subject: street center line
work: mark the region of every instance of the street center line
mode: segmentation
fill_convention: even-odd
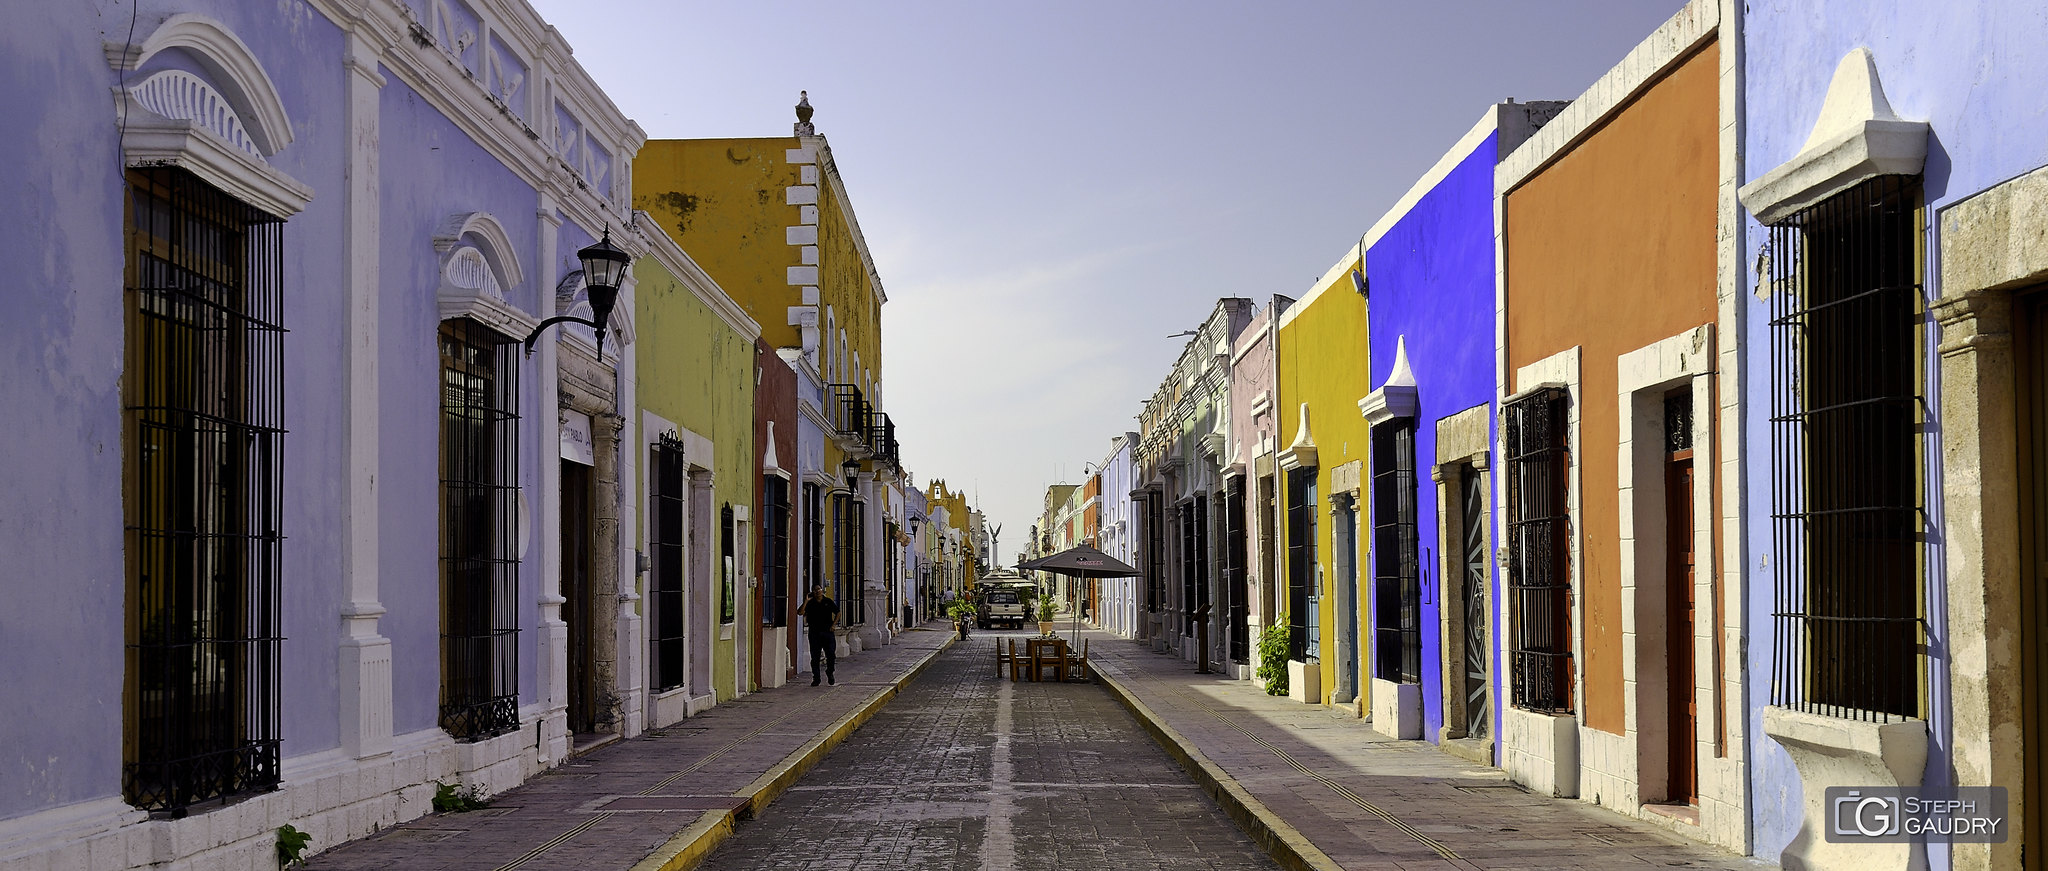
[[[991,757],[991,780],[989,790],[988,813],[982,846],[980,867],[985,871],[1014,871],[1016,848],[1013,826],[1016,809],[1013,794],[1014,767],[1011,758],[1011,739],[1014,729],[1014,683],[1001,682],[996,697],[995,734]]]

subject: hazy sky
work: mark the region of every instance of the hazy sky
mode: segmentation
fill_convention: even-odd
[[[1010,562],[1040,510],[1045,486],[1105,458],[1111,437],[1128,429],[1186,340],[1166,337],[1197,326],[1219,296],[1301,295],[1494,101],[1574,98],[1682,5],[1681,0],[1392,0],[1388,2],[753,2],[691,3],[642,0],[532,0],[602,87],[653,139],[790,135],[798,89],[808,89],[890,300],[884,311],[883,397],[920,487],[936,476],[970,493],[1002,530],[1002,562]]]

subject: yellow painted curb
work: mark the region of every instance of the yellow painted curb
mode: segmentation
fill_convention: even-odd
[[[1125,706],[1164,750],[1176,759],[1219,804],[1232,819],[1281,866],[1292,871],[1342,871],[1341,867],[1300,832],[1286,822],[1243,788],[1237,781],[1190,744],[1183,736],[1163,721],[1114,678],[1097,670],[1092,673],[1097,681]]]
[[[632,867],[631,871],[688,871],[700,864],[733,832],[739,820],[750,818],[770,804],[834,748],[875,715],[909,683],[958,640],[956,633],[950,636],[894,684],[841,718],[830,727],[791,753],[762,776],[732,795],[748,799],[740,807],[727,811],[706,811],[695,823],[673,836],[660,847]]]

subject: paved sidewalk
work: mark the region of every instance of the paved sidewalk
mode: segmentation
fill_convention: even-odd
[[[321,853],[306,864],[313,871],[474,869],[478,871],[627,869],[662,871],[691,867],[730,833],[736,821],[765,806],[887,702],[954,639],[949,625],[932,623],[898,636],[891,644],[838,660],[838,686],[810,687],[808,679],[727,702],[691,719],[578,756],[495,798],[490,808],[463,813],[436,813]]]
[[[1355,718],[1265,694],[1254,683],[1195,673],[1194,665],[1104,632],[1082,630],[1102,682],[1284,867],[1303,869],[1615,869],[1660,866],[1755,870],[1774,866],[1681,837],[1675,833],[1580,802],[1534,796],[1509,783],[1500,770],[1455,758],[1424,742],[1386,739]]]

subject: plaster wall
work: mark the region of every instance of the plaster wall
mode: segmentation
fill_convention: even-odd
[[[1886,98],[1899,118],[1929,123],[1923,180],[1923,295],[1932,302],[1955,293],[1944,285],[1943,253],[1958,228],[1947,227],[1950,210],[1989,188],[2048,164],[2048,103],[2040,99],[2039,83],[2048,77],[2048,59],[2037,48],[2048,40],[2048,18],[2034,2],[1996,2],[1973,5],[1967,12],[1917,3],[1771,0],[1749,4],[1744,21],[1743,73],[1748,83],[1742,133],[1745,183],[1798,155],[1818,116],[1838,61],[1859,46],[1872,51]],[[2011,520],[1979,516],[1936,497],[1945,487],[1940,458],[1963,446],[1944,443],[1960,431],[1963,443],[1975,440],[1976,421],[1948,419],[1954,409],[1975,409],[1975,400],[1954,404],[1944,393],[1977,388],[1949,382],[1929,377],[1928,407],[1936,412],[1923,453],[1930,465],[1926,488],[1929,515],[1927,672],[1930,738],[1924,783],[1974,783],[2002,776],[2013,760],[1991,746],[1983,695],[1951,684],[1952,669],[1984,670],[2018,643],[2010,638],[1985,639],[1985,600],[1951,604],[1955,578],[1993,571],[2002,542],[1989,542],[1985,530]],[[1757,692],[1749,712],[1754,852],[1775,858],[1798,834],[1804,797],[1800,779],[1784,749],[1761,730],[1768,693]],[[1757,461],[1748,467],[1746,533],[1757,552],[1746,562],[1751,625],[1769,627],[1772,582],[1771,464]],[[1751,337],[1743,361],[1760,373],[1773,371],[1768,337],[1769,303],[1747,294],[1740,314]],[[1932,867],[2016,867],[2016,855],[1957,849],[1954,857],[1936,844],[1927,856]],[[1751,456],[1768,457],[1770,435],[1767,414],[1750,414],[1745,421],[1744,444]],[[1772,673],[1771,646],[1750,644],[1747,665],[1755,676]],[[1750,378],[1747,400],[1757,409],[1769,408],[1769,378]],[[1742,227],[1750,250],[1762,250],[1769,233],[1745,213]],[[1754,263],[1747,263],[1747,287],[1760,287]],[[1941,363],[1928,359],[1930,377]]]
[[[785,202],[785,190],[799,183],[799,166],[784,162],[785,151],[799,147],[794,136],[752,139],[653,140],[645,143],[634,163],[633,207],[649,212],[663,228],[763,329],[763,338],[776,348],[801,346],[800,333],[787,314],[788,307],[802,305],[802,290],[786,281],[786,269],[799,264],[799,253],[787,243],[786,227],[800,225],[800,205]]]
[[[1461,580],[1440,573],[1445,549],[1460,546],[1440,540],[1438,488],[1429,475],[1438,458],[1436,421],[1475,406],[1493,405],[1493,168],[1499,153],[1500,133],[1494,132],[1457,160],[1455,166],[1369,247],[1365,261],[1370,290],[1372,386],[1385,385],[1393,364],[1397,342],[1403,343],[1418,387],[1415,438],[1417,518],[1423,570],[1422,659],[1422,736],[1436,741],[1444,724],[1443,647],[1437,610],[1446,599],[1443,589]],[[1498,574],[1488,559],[1494,602],[1502,602]],[[1495,699],[1493,736],[1500,736],[1499,705]],[[1488,414],[1488,445],[1493,444],[1494,415]],[[1499,686],[1500,662],[1495,661],[1493,686]],[[1487,541],[1501,541],[1495,529]],[[1371,554],[1375,565],[1382,555]]]
[[[1232,401],[1230,428],[1232,469],[1245,476],[1247,554],[1248,620],[1251,650],[1256,651],[1256,638],[1277,616],[1276,596],[1284,596],[1284,580],[1276,572],[1274,519],[1262,503],[1261,488],[1272,486],[1275,467],[1274,453],[1282,446],[1278,439],[1278,396],[1275,384],[1274,330],[1278,312],[1293,300],[1275,295],[1253,315],[1233,348]]]
[[[637,390],[642,408],[710,440],[715,452],[711,459],[710,534],[705,544],[714,551],[708,560],[686,557],[687,567],[710,567],[711,607],[717,611],[724,553],[719,550],[719,512],[723,506],[746,507],[756,503],[755,386],[755,337],[736,329],[699,296],[718,288],[691,288],[659,259],[649,258],[636,264],[639,339],[634,351],[642,356]],[[736,580],[735,622],[720,623],[717,615],[684,614],[689,631],[707,630],[716,633],[707,647],[711,650],[713,691],[718,701],[730,700],[742,690],[735,671],[736,647],[749,643],[752,633],[737,631],[743,625],[745,580]],[[641,517],[651,516],[644,489],[638,495]],[[640,549],[649,552],[643,525]],[[694,577],[685,583],[693,589],[698,582]]]
[[[0,37],[0,64],[12,81],[40,83],[0,99],[15,120],[0,137],[15,164],[3,183],[20,219],[0,248],[0,261],[42,300],[0,326],[0,351],[21,375],[0,384],[0,398],[41,434],[0,461],[0,482],[13,494],[37,494],[0,513],[0,551],[7,554],[20,598],[0,620],[0,659],[35,657],[40,666],[0,674],[0,694],[24,707],[0,725],[0,820],[49,807],[121,794],[123,667],[120,639],[125,597],[122,412],[125,210],[116,115],[107,95],[121,84],[102,46],[128,38],[129,10],[102,16],[88,5],[58,4],[15,10],[25,18]],[[342,233],[342,201],[318,194],[340,189],[341,77],[293,75],[295,59],[306,54],[335,56],[340,43],[336,28],[302,8],[280,17],[226,4],[175,7],[146,2],[133,11],[143,36],[171,12],[201,11],[241,34],[270,73],[298,138],[266,162],[315,190],[314,202],[285,226],[285,394],[288,399],[283,490],[305,492],[345,490],[340,446],[347,412],[326,388],[325,365],[344,344],[340,249],[307,245]],[[342,589],[338,504],[291,500],[284,507],[282,631],[294,640],[282,649],[284,754],[292,757],[338,744],[334,611]],[[171,48],[126,76],[129,85],[166,68],[206,74],[192,53]],[[80,626],[113,643],[79,644]]]
[[[1520,186],[1504,193],[1506,361],[1510,372],[1574,346],[1583,348],[1580,464],[1583,513],[1578,526],[1583,549],[1583,646],[1575,663],[1585,692],[1578,705],[1586,727],[1618,735],[1624,731],[1622,594],[1620,581],[1616,357],[1716,318],[1716,240],[1718,183],[1718,48],[1711,44],[1672,67],[1671,72]],[[1509,384],[1509,395],[1532,385]]]
[[[394,734],[437,728],[440,673],[439,371],[438,330],[441,319],[435,292],[441,277],[432,238],[450,215],[482,210],[500,218],[523,269],[524,283],[504,289],[507,302],[526,312],[551,311],[555,272],[539,262],[539,222],[517,218],[534,213],[540,195],[460,130],[416,92],[394,77],[380,93],[380,133],[383,150],[410,159],[385,161],[380,176],[380,280],[388,290],[379,305],[379,506],[381,633],[392,640]],[[556,409],[540,402],[541,367],[527,364],[520,373],[520,484],[533,506],[543,466],[557,463],[558,446],[532,437],[542,416],[552,419]],[[520,607],[519,695],[523,706],[535,702],[540,618],[537,607]],[[536,602],[540,594],[537,548],[550,547],[547,536],[534,535],[520,567],[520,601]]]
[[[1357,667],[1368,675],[1371,655],[1369,591],[1363,577],[1371,519],[1363,497],[1355,504],[1356,548],[1347,561],[1357,567],[1358,578],[1341,578],[1333,543],[1332,497],[1339,494],[1333,473],[1338,467],[1370,460],[1370,431],[1357,409],[1357,400],[1371,390],[1368,301],[1355,291],[1348,273],[1359,260],[1355,251],[1332,267],[1319,284],[1280,317],[1278,328],[1278,442],[1283,452],[1297,442],[1302,406],[1307,405],[1309,430],[1317,449],[1317,557],[1324,581],[1319,610],[1321,648],[1310,653],[1321,658],[1319,702],[1327,703],[1338,684],[1341,594],[1355,596],[1357,618],[1342,629],[1357,638]],[[1288,538],[1283,515],[1289,498],[1285,474],[1275,492],[1282,516],[1278,548],[1281,570],[1279,605],[1285,607],[1285,557]],[[1361,714],[1370,706],[1370,681],[1360,678],[1355,702]],[[1356,480],[1346,486],[1355,498],[1364,495]]]

